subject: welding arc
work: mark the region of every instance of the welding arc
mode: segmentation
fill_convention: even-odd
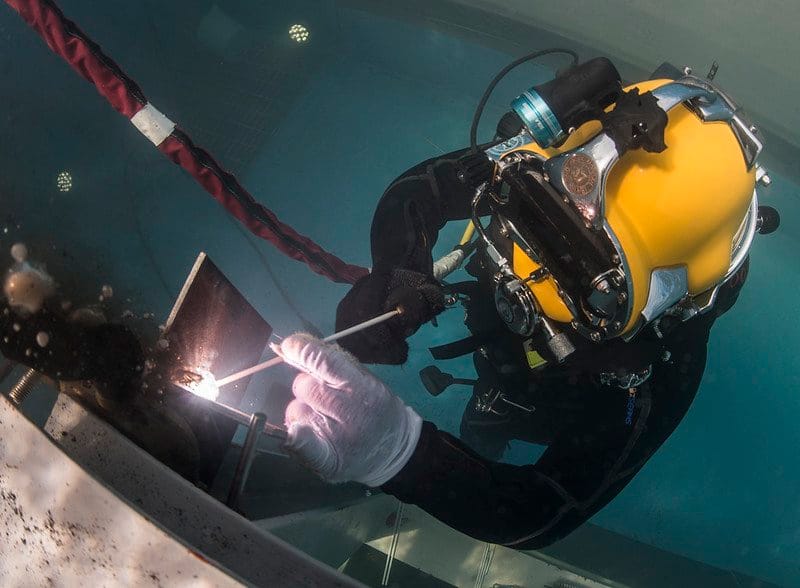
[[[402,313],[402,310],[398,308],[333,334],[323,339],[324,342],[332,342],[386,321]],[[215,382],[220,389],[223,386],[251,375],[279,364],[284,361],[282,357],[278,356],[230,375]]]

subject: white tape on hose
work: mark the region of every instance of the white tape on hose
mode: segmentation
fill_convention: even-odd
[[[148,103],[144,108],[137,113],[130,119],[136,128],[151,141],[154,145],[158,146],[172,133],[177,125],[152,105]]]

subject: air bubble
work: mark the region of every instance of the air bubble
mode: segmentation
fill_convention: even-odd
[[[88,308],[80,308],[75,310],[69,315],[68,320],[71,322],[79,324],[83,326],[98,326],[105,323],[106,319],[103,313],[99,310],[95,308]]]
[[[26,261],[28,256],[28,249],[24,243],[15,243],[11,248],[11,255],[14,260],[19,263],[22,263]]]
[[[49,344],[50,338],[49,334],[41,330],[36,336],[36,342],[40,347],[45,348]]]
[[[9,273],[4,283],[3,289],[10,306],[23,312],[33,314],[39,311],[47,298],[52,295],[55,288],[54,282],[49,275],[26,264],[22,264],[20,270]]]

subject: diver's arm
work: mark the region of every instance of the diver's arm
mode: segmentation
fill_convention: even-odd
[[[373,272],[389,271],[399,267],[430,275],[432,270],[431,251],[437,240],[438,233],[447,221],[466,219],[471,216],[471,203],[475,192],[474,183],[490,170],[490,165],[484,157],[485,166],[477,162],[484,156],[475,156],[465,159],[470,149],[462,149],[418,164],[396,179],[389,187],[380,200],[374,216],[371,231],[371,246],[373,262]]]
[[[584,419],[561,433],[534,465],[516,466],[487,461],[468,448],[465,444],[428,422],[424,423],[417,448],[407,464],[383,489],[403,501],[417,505],[452,527],[478,539],[521,549],[545,547],[574,530],[616,496],[669,436],[683,417],[697,390],[705,365],[706,325],[697,324],[686,341],[673,348],[673,363],[656,366],[653,378],[639,390],[630,424],[626,424],[626,391],[618,390],[601,411],[588,413]]]
[[[341,330],[398,307],[403,309],[403,314],[389,322],[344,338],[339,342],[362,361],[369,363],[401,364],[407,360],[408,349],[405,339],[444,309],[444,298],[440,285],[432,276],[432,250],[440,230],[448,220],[463,219],[469,217],[474,190],[471,186],[484,173],[489,173],[491,166],[483,155],[463,157],[468,153],[466,149],[424,162],[407,171],[388,188],[378,204],[371,230],[373,265],[371,273],[357,282],[337,307],[336,329]],[[468,181],[462,182],[459,178],[460,173]]]

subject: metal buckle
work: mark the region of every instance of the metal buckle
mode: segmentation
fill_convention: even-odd
[[[509,406],[522,410],[528,413],[534,413],[535,407],[517,403],[508,399],[505,394],[498,388],[492,387],[476,399],[476,410],[479,412],[495,414],[499,416],[504,416],[508,414],[508,410],[501,412],[494,407],[498,402],[502,402]]]
[[[600,381],[602,385],[609,386],[616,386],[621,389],[625,389],[638,388],[648,380],[652,374],[652,365],[648,365],[645,369],[635,372],[627,372],[623,374],[619,374],[615,372],[604,372],[600,374]]]

